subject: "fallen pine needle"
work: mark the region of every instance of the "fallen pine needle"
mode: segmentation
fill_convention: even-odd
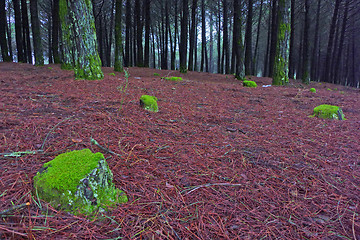
[[[203,187],[218,186],[242,186],[242,184],[238,184],[224,183],[208,183],[210,184],[205,184],[197,186],[194,186],[193,189],[192,189],[184,195],[186,195],[189,194],[194,191],[198,189]],[[184,191],[186,191],[185,189]]]
[[[10,212],[15,210],[18,209],[22,208],[26,206],[28,206],[31,204],[28,202],[23,204],[13,206],[7,209],[0,212],[0,216],[6,215]]]

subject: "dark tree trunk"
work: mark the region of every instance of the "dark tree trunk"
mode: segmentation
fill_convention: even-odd
[[[151,24],[150,9],[151,7],[150,0],[145,0],[144,5],[145,24],[145,38],[144,61],[144,65],[145,67],[149,67],[150,55],[150,22]]]
[[[319,56],[317,54],[319,47],[319,28],[320,14],[321,4],[322,0],[318,0],[316,15],[316,21],[314,38],[313,42],[314,46],[313,53],[312,51],[311,72],[311,78],[314,82],[314,80],[318,81],[319,80],[318,77]]]
[[[30,39],[29,23],[28,18],[28,9],[26,0],[21,0],[22,21],[23,39],[23,45],[25,57],[25,59],[28,63],[32,63],[32,53]]]
[[[218,0],[218,29],[217,34],[218,40],[217,38],[218,47],[217,45],[218,51],[218,56],[217,67],[217,71],[218,73],[222,73],[222,69],[221,52],[221,33],[220,35],[221,29],[221,15],[220,11],[221,5],[221,0]]]
[[[191,22],[191,26],[189,40],[189,54],[188,69],[189,71],[193,71],[194,69],[194,56],[195,40],[195,36],[196,20],[197,4],[197,0],[193,0],[192,3],[192,7]]]
[[[205,63],[205,68],[206,72],[209,72],[207,55],[207,51],[206,42],[207,44],[206,37],[206,25],[205,18],[206,20],[205,9],[205,0],[202,0],[201,10],[202,12],[202,47],[201,54],[202,52],[201,58],[201,62],[200,71],[203,72],[204,65]]]
[[[229,48],[229,44],[228,37],[229,39],[228,32],[228,5],[227,0],[223,0],[223,15],[224,19],[223,24],[224,22],[223,29],[223,42],[224,40],[223,47],[223,51],[225,63],[224,70],[225,70],[225,74],[229,74],[230,72],[230,59]]]
[[[7,24],[5,8],[5,0],[0,0],[0,40],[1,52],[3,61],[8,62],[12,61],[9,55],[7,43],[6,38],[6,28]]]
[[[278,24],[279,26],[278,19],[278,4],[277,4],[279,0],[273,0],[272,11],[272,16],[271,35],[271,43],[270,47],[269,64],[269,77],[273,77],[274,63],[274,61],[276,53],[278,36]]]
[[[239,2],[238,1],[234,1],[234,20],[233,33],[235,37],[234,40],[236,44],[235,50],[236,58],[236,62],[235,77],[240,80],[244,80],[245,78],[245,72],[244,59],[243,53],[244,47],[242,41],[242,32],[241,25],[242,27],[241,12],[241,6]]]
[[[168,29],[170,24],[169,21],[169,14],[166,14],[165,19],[164,39],[164,62],[163,69],[168,69],[168,36],[169,38],[168,33],[167,29]],[[165,12],[169,12],[168,1],[166,1],[165,4]]]
[[[211,13],[210,14],[210,34],[209,51],[209,72],[213,73],[214,71],[213,57],[214,51],[214,45],[213,40],[214,42],[213,30],[213,26],[214,22],[213,21],[213,17]]]
[[[10,25],[11,21],[11,18],[9,13],[8,19],[8,23],[5,25],[7,34],[8,46],[8,50],[10,54],[10,60],[11,58],[10,62],[11,61],[13,60],[12,43],[12,30]]]
[[[272,21],[272,14],[270,13],[273,5],[269,4],[269,15],[268,20],[267,37],[267,44],[265,57],[264,62],[264,71],[263,76],[269,76],[270,73],[269,68],[269,57],[271,45],[271,37],[272,31],[271,27]],[[270,3],[274,4],[273,1]]]
[[[20,4],[19,0],[13,0],[14,9],[15,17],[15,24],[16,40],[17,56],[18,62],[24,62],[26,61],[24,53],[23,44],[22,25],[21,15]]]
[[[122,0],[116,0],[115,11],[116,11],[115,16],[115,54],[114,71],[123,72],[122,50]]]
[[[258,50],[259,41],[261,26],[263,11],[263,0],[261,0],[260,6],[260,10],[258,23],[257,30],[257,34],[255,48],[254,58],[253,67],[253,74],[256,74],[258,70]]]
[[[174,15],[175,16],[174,19],[175,22],[174,27],[174,42],[171,57],[171,69],[174,70],[175,70],[176,62],[176,51],[177,43],[178,25],[178,10],[177,12],[178,4],[177,6],[178,1],[176,0],[175,0]]]
[[[253,11],[253,0],[248,0],[248,12],[246,28],[245,43],[245,74],[248,75],[252,75],[252,37]]]
[[[44,63],[43,52],[41,43],[40,26],[40,22],[38,16],[38,4],[37,0],[30,0],[31,23],[32,27],[33,39],[34,52],[35,60],[35,65],[44,65]]]
[[[310,8],[310,4],[309,0],[305,0],[305,13],[304,32],[303,50],[302,73],[302,82],[305,84],[309,84],[310,82],[310,68],[309,49],[309,38],[310,18],[310,12],[309,14]]]
[[[187,71],[187,64],[186,66],[187,58],[187,49],[188,29],[188,17],[189,13],[188,6],[188,0],[183,0],[182,16],[181,23],[181,29],[180,48],[180,54],[179,52],[180,58],[180,72],[182,73],[186,73]]]
[[[325,82],[330,82],[330,73],[331,61],[334,56],[332,56],[333,45],[335,32],[337,19],[338,17],[338,13],[340,5],[341,0],[336,0],[335,5],[334,11],[330,28],[329,37],[327,48],[325,64],[324,71],[322,75],[322,81]]]
[[[131,66],[130,61],[130,43],[131,39],[130,37],[131,21],[131,0],[127,0],[126,3],[126,21],[125,40],[125,54],[124,65],[127,67]]]
[[[48,58],[49,64],[52,64],[53,62],[52,44],[52,18],[49,14],[48,19],[48,23],[47,27],[48,31]]]
[[[289,78],[294,79],[295,77],[295,47],[294,43],[295,39],[295,0],[291,0],[291,34],[290,39],[289,58]]]
[[[59,0],[54,0],[53,3],[52,20],[53,18],[52,27],[52,50],[54,62],[56,64],[60,63],[59,50],[58,51],[59,41]]]
[[[142,67],[144,66],[143,59],[143,47],[142,43],[143,35],[143,26],[141,16],[141,0],[135,0],[135,5],[134,10],[135,8],[136,29],[136,33],[137,53],[137,65],[138,67]]]
[[[275,58],[273,60],[273,78],[272,85],[283,85],[289,82],[288,81],[289,47],[289,42],[291,29],[290,24],[290,13],[291,9],[290,0],[279,0],[278,14],[278,21],[279,25],[277,33],[276,50]]]

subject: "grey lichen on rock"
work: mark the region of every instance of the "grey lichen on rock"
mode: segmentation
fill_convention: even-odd
[[[345,120],[346,120],[342,110],[340,107],[331,105],[318,105],[320,106],[315,107],[313,111],[313,115],[309,116],[312,117],[316,117],[328,119]]]
[[[112,181],[113,175],[104,157],[101,153],[93,153],[87,148],[82,150],[74,151],[61,154],[51,161],[44,164],[34,178],[34,188],[40,199],[50,203],[54,208],[67,211],[75,215],[80,214],[90,215],[97,211],[103,211],[115,206],[118,203],[123,203],[127,202],[127,197],[124,192],[116,188]]]
[[[146,95],[142,95],[140,99],[140,106],[145,109],[154,112],[158,112],[157,98],[154,96]]]

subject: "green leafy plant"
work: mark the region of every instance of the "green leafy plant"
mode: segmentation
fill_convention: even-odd
[[[129,77],[130,75],[128,69],[125,69],[124,71],[125,83],[122,84],[117,87],[117,88],[119,91],[121,95],[121,104],[119,108],[119,112],[122,108],[124,100],[124,96],[126,93],[129,81]]]
[[[115,76],[115,73],[109,73],[110,76]]]

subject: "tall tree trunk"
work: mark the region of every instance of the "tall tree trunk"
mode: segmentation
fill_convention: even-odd
[[[318,73],[317,75],[318,69],[318,65],[319,65],[318,61],[319,57],[317,54],[319,46],[319,26],[320,14],[321,4],[322,0],[318,0],[316,15],[316,21],[314,38],[313,42],[314,44],[314,48],[312,53],[311,64],[311,78],[314,82],[314,80],[318,81]]]
[[[217,43],[218,54],[217,69],[217,73],[222,73],[222,69],[221,52],[221,33],[220,35],[221,29],[221,11],[220,13],[221,5],[221,0],[218,0],[218,17],[217,22],[218,20],[218,25],[217,38],[218,36]]]
[[[168,29],[170,25],[169,20],[169,14],[166,14],[165,19],[164,39],[164,64],[163,69],[168,69],[168,37],[169,37],[167,29]],[[165,12],[169,12],[168,0],[167,2],[166,0],[165,5]]]
[[[224,70],[225,70],[225,74],[229,74],[230,72],[230,59],[229,48],[229,44],[228,37],[229,39],[228,32],[228,5],[227,0],[223,0],[223,15],[224,19],[223,30],[223,39],[224,43],[223,48],[224,49],[223,52],[225,61],[225,65]]]
[[[252,30],[253,18],[253,0],[248,0],[248,12],[246,29],[245,42],[245,74],[248,75],[252,75]]]
[[[122,0],[116,0],[115,11],[115,54],[114,71],[123,72],[122,50],[122,4]]]
[[[213,73],[214,71],[213,57],[214,51],[214,43],[213,29],[214,31],[213,26],[214,22],[213,21],[213,16],[211,12],[210,14],[210,34],[209,51],[209,72]]]
[[[65,36],[66,44],[73,46],[75,50],[72,52],[73,56],[67,56],[67,58],[73,58],[74,62],[74,67],[75,77],[78,79],[86,79],[91,80],[100,79],[104,76],[101,69],[101,61],[97,49],[97,45],[95,25],[92,8],[93,8],[91,1],[83,0],[60,0],[61,2],[60,17],[62,26],[69,24],[68,28],[69,32],[65,32]]]
[[[177,6],[178,1],[176,0],[175,0],[174,15],[174,22],[175,20],[174,29],[174,42],[171,57],[171,69],[174,70],[175,70],[176,66],[176,53],[177,43],[178,25],[178,10],[177,12],[178,4]]]
[[[32,63],[32,53],[30,40],[29,23],[28,18],[28,14],[27,1],[25,0],[21,0],[22,21],[23,37],[23,45],[25,57],[25,59],[28,63]]]
[[[206,23],[205,4],[205,0],[202,0],[201,10],[202,14],[202,41],[201,60],[200,71],[203,72],[204,66],[205,63],[205,68],[206,72],[209,72],[208,62],[207,55],[207,51],[206,44],[207,46],[206,35]]]
[[[34,52],[35,60],[35,65],[44,65],[44,63],[43,52],[41,43],[40,26],[40,22],[38,16],[38,4],[37,0],[30,0],[31,23],[32,27],[33,39]]]
[[[150,9],[151,7],[150,0],[145,0],[144,5],[145,24],[145,40],[144,59],[144,65],[145,67],[149,67],[150,55],[150,22],[151,24]]]
[[[267,37],[267,44],[265,56],[264,65],[264,72],[263,76],[269,76],[270,74],[269,65],[269,57],[270,53],[271,45],[272,23],[272,13],[271,15],[272,4],[274,4],[274,2],[272,0],[269,5],[269,13],[268,20]]]
[[[330,73],[331,61],[333,57],[332,54],[335,30],[336,28],[336,24],[338,16],[338,13],[340,5],[341,0],[336,0],[335,5],[334,11],[330,28],[328,43],[327,48],[325,64],[324,71],[322,75],[322,81],[325,82],[330,82]]]
[[[310,68],[309,49],[309,38],[310,18],[310,12],[309,14],[310,8],[310,4],[309,0],[305,0],[305,13],[304,32],[303,51],[302,73],[302,82],[305,84],[309,84],[310,82]]]
[[[52,50],[54,62],[56,64],[60,63],[59,50],[58,51],[59,39],[59,0],[53,0],[53,4],[52,19],[53,19],[52,26]]]
[[[279,25],[277,33],[276,50],[275,58],[272,61],[274,62],[273,67],[273,78],[272,85],[283,85],[288,82],[288,78],[289,44],[289,40],[291,32],[290,21],[290,13],[291,9],[290,0],[279,0],[278,16],[279,20]]]
[[[291,34],[290,39],[289,58],[289,78],[294,79],[295,77],[295,44],[294,46],[295,40],[295,0],[291,0]]]
[[[7,43],[6,38],[6,28],[7,24],[5,8],[5,0],[0,0],[0,40],[1,52],[3,61],[8,62],[12,61],[9,55]]]
[[[243,53],[244,47],[242,41],[242,32],[241,25],[242,27],[241,12],[241,6],[239,2],[240,1],[234,1],[234,20],[233,33],[235,37],[234,39],[236,43],[235,53],[236,55],[236,64],[235,77],[240,80],[244,80],[245,78],[245,74],[244,57]]]
[[[15,17],[15,24],[16,40],[17,56],[18,62],[24,62],[26,61],[24,53],[23,44],[22,24],[21,15],[20,4],[19,0],[13,0],[14,9]]]
[[[189,37],[189,52],[188,69],[189,71],[193,71],[194,69],[194,56],[195,40],[195,36],[196,20],[197,4],[197,0],[193,0],[192,3],[191,23],[191,27]]]
[[[13,59],[12,44],[12,28],[10,22],[11,24],[11,17],[9,13],[8,16],[8,21],[6,25],[5,24],[7,34],[8,46],[8,50],[10,54],[10,61],[14,60]]]
[[[278,2],[281,0],[273,0],[272,11],[272,16],[271,35],[271,40],[269,60],[269,77],[273,77],[274,63],[274,61],[276,53],[278,37],[279,18],[278,15]]]
[[[124,65],[127,67],[131,66],[130,61],[130,44],[131,38],[130,38],[131,20],[131,0],[126,0],[126,21],[125,40],[125,54]]]
[[[335,70],[337,66],[338,67],[341,66],[341,57],[343,54],[344,41],[345,37],[345,33],[347,25],[348,15],[350,0],[345,0],[345,7],[343,19],[343,23],[341,31],[339,44],[337,53],[335,55],[335,60],[333,76],[333,80],[332,82],[336,84],[340,84],[340,70]],[[344,68],[339,68],[342,69]]]
[[[253,66],[253,70],[252,70],[254,74],[257,74],[258,68],[258,50],[259,41],[261,26],[263,11],[263,0],[261,0],[260,6],[260,10],[258,23],[257,30],[257,34],[255,48],[254,59]]]
[[[143,59],[143,47],[142,43],[143,35],[143,26],[141,16],[141,5],[140,0],[135,0],[135,4],[136,24],[136,34],[137,40],[136,38],[137,46],[137,65],[138,67],[142,67],[144,66]]]
[[[188,16],[189,12],[188,7],[188,0],[183,0],[182,16],[181,23],[181,29],[180,48],[180,72],[182,73],[186,73],[187,71],[187,64],[186,66],[187,58],[187,49],[188,29]]]

